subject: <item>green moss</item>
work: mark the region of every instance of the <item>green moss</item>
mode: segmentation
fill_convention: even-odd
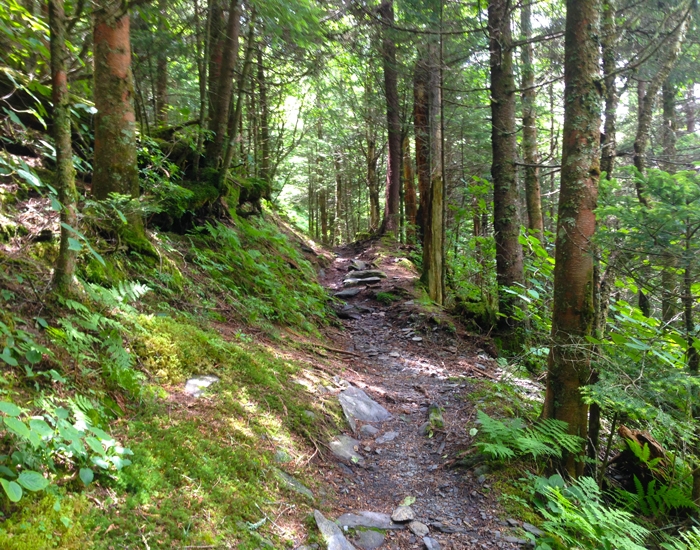
[[[469,329],[478,332],[489,332],[496,324],[496,311],[485,300],[461,299],[457,299],[455,307],[456,313],[461,317]]]
[[[47,495],[32,502],[27,498],[23,500],[21,509],[9,519],[1,524],[0,531],[0,547],[4,550],[40,550],[58,548],[65,550],[83,549],[89,546],[88,540],[89,536],[85,529],[84,516],[88,507],[87,499],[81,495],[70,494],[61,498],[59,510],[55,509],[57,498],[52,495]]]
[[[85,279],[89,282],[105,286],[111,286],[125,279],[123,271],[114,264],[112,260],[104,258],[105,263],[104,265],[98,261],[92,256],[83,269]]]

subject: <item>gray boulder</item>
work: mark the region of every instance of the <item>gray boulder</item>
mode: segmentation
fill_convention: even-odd
[[[343,287],[354,287],[364,285],[376,284],[382,281],[379,277],[371,277],[369,278],[360,279],[358,278],[348,278],[343,281]]]
[[[361,434],[369,437],[374,436],[378,433],[379,433],[379,430],[373,426],[369,424],[366,424],[361,426],[360,430],[359,430]]]
[[[361,260],[353,259],[348,269],[350,271],[363,271],[367,269],[367,263]]]
[[[415,536],[422,537],[427,536],[429,532],[429,528],[423,523],[419,521],[412,521],[408,524],[408,528]]]
[[[415,519],[415,514],[410,506],[398,506],[392,514],[391,519],[396,522],[406,522],[411,521]]]
[[[368,530],[366,531],[360,531],[354,542],[360,548],[364,550],[375,550],[383,544],[385,537],[385,535],[380,532],[372,530]]]
[[[364,459],[356,452],[356,447],[359,447],[360,442],[346,435],[338,435],[328,444],[333,454],[342,459],[353,463],[364,464]]]
[[[439,544],[436,540],[426,536],[426,537],[423,538],[423,542],[425,546],[426,550],[441,550],[441,548]]]
[[[325,518],[318,510],[314,510],[314,517],[320,532],[326,544],[328,550],[355,550],[354,546],[347,541],[339,527],[333,522]]]
[[[391,530],[396,530],[403,529],[404,525],[393,522],[389,514],[367,511],[361,511],[356,513],[346,513],[339,517],[336,521],[341,527],[355,528],[360,527],[372,529]]]
[[[383,271],[379,270],[362,270],[360,271],[356,271],[352,273],[352,277],[356,279],[379,278],[383,279],[388,277]]]
[[[349,298],[353,297],[357,295],[361,292],[361,289],[357,288],[349,288],[340,291],[334,294],[335,297],[342,298]]]
[[[390,413],[383,407],[370,398],[365,392],[355,386],[351,386],[339,394],[339,401],[344,413],[353,431],[356,431],[356,425],[355,420],[370,422],[383,422],[391,417]]]
[[[291,476],[280,470],[275,468],[273,470],[275,477],[279,480],[281,484],[294,491],[305,496],[311,500],[314,500],[314,496],[311,490],[304,485],[300,482]]]

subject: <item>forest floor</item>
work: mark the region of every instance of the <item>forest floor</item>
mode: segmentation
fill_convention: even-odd
[[[391,417],[383,422],[358,422],[355,433],[348,429],[359,459],[326,462],[322,470],[326,482],[333,486],[336,500],[328,503],[333,520],[344,514],[367,511],[391,515],[404,499],[415,500],[411,506],[417,520],[429,528],[429,541],[405,528],[386,531],[382,547],[390,549],[438,548],[447,549],[514,548],[525,543],[520,520],[509,516],[499,500],[499,488],[493,486],[486,465],[470,470],[452,467],[460,455],[472,447],[470,429],[476,427],[476,407],[491,409],[489,393],[482,390],[504,375],[491,355],[488,339],[465,332],[455,320],[433,306],[418,302],[417,277],[406,260],[382,247],[354,248],[350,245],[339,249],[332,265],[321,273],[320,282],[334,293],[341,290],[350,265],[354,260],[364,261],[370,269],[380,269],[387,275],[379,284],[360,286],[358,295],[344,299],[341,314],[345,330],[334,335],[335,345],[352,354],[350,366],[343,375],[347,383],[361,389],[390,412]],[[357,548],[375,548],[373,537],[358,538],[362,532],[345,529],[346,536]],[[431,405],[440,406],[445,426],[430,429],[426,426]]]

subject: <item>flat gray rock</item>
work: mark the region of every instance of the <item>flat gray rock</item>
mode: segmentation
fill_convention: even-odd
[[[352,278],[357,279],[380,278],[380,279],[387,278],[387,275],[383,271],[379,270],[362,270],[360,271],[356,271],[351,274]]]
[[[292,458],[285,450],[281,449],[277,449],[275,452],[274,457],[273,457],[275,462],[280,463],[284,463],[289,462],[293,460]]]
[[[545,533],[530,523],[524,522],[522,526],[523,529],[537,537],[541,537]]]
[[[423,538],[423,542],[425,546],[426,550],[441,550],[441,548],[439,544],[436,540],[426,536],[426,537]]]
[[[359,430],[362,435],[369,436],[374,436],[379,433],[379,430],[373,426],[368,424],[366,424],[362,426]]]
[[[388,514],[368,511],[361,511],[356,513],[346,513],[339,517],[336,521],[341,527],[346,527],[353,528],[362,527],[371,529],[392,530],[404,529],[404,525],[393,522]]]
[[[419,521],[411,521],[408,525],[408,529],[415,535],[419,537],[423,537],[429,534],[429,528],[423,523]]]
[[[205,393],[206,388],[220,381],[219,377],[211,375],[203,375],[201,376],[197,376],[187,380],[185,387],[185,393],[186,393],[195,397],[199,397]]]
[[[361,292],[361,289],[357,288],[349,288],[340,291],[334,294],[335,297],[342,298],[349,298],[353,297],[357,295]]]
[[[314,496],[311,490],[304,485],[300,482],[291,476],[280,470],[275,468],[273,470],[275,477],[279,480],[281,484],[294,491],[305,496],[311,500],[314,500]]]
[[[376,284],[382,281],[379,277],[371,277],[369,278],[360,279],[358,278],[350,278],[343,280],[343,287],[352,287],[364,285]]]
[[[410,506],[399,506],[394,510],[392,514],[391,519],[396,522],[407,522],[411,521],[415,519],[415,514]]]
[[[364,550],[375,550],[380,547],[381,547],[385,539],[385,535],[377,531],[371,530],[360,531],[354,542],[356,546]]]
[[[367,269],[367,263],[361,260],[353,259],[348,269],[350,271],[363,271]]]
[[[339,401],[346,417],[353,430],[356,431],[355,419],[367,422],[381,422],[389,419],[391,415],[385,408],[374,401],[362,390],[353,386],[351,386],[339,394]]]
[[[339,435],[329,442],[329,446],[334,455],[349,462],[362,464],[364,460],[355,449],[360,443],[356,440],[346,435]]]
[[[376,443],[379,444],[383,444],[392,441],[399,435],[398,432],[390,431],[376,439]]]
[[[325,518],[318,510],[314,510],[314,517],[322,537],[326,544],[328,550],[355,550],[355,547],[347,541],[339,527],[333,522]]]

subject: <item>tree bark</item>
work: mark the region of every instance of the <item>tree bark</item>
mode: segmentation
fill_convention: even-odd
[[[646,92],[639,110],[639,117],[634,144],[634,153],[633,157],[634,165],[642,176],[646,173],[646,153],[649,141],[649,133],[651,126],[654,107],[659,90],[668,77],[678,57],[684,38],[690,11],[686,10],[671,38],[665,56],[657,73],[647,85]],[[636,177],[635,182],[639,201],[645,206],[649,205],[645,193],[642,180]]]
[[[430,153],[428,137],[429,133],[428,118],[429,105],[428,96],[428,86],[429,78],[428,65],[420,51],[414,70],[414,124],[416,159],[416,170],[418,179],[419,203],[416,220],[417,230],[419,239],[423,239],[424,231],[428,209],[430,182],[430,167],[429,163]]]
[[[221,72],[221,68],[225,43],[225,34],[226,24],[224,18],[224,14],[221,4],[221,0],[209,0],[208,18],[207,25],[209,29],[209,41],[208,72],[207,90],[208,98],[208,109],[210,116],[208,123],[208,129],[212,131],[214,124],[212,117],[217,111],[218,86]]]
[[[214,0],[208,0],[208,7],[209,13],[206,20],[203,36],[202,33],[199,13],[200,7],[197,0],[195,0],[195,20],[197,47],[198,71],[198,78],[200,98],[199,119],[199,126],[197,135],[196,152],[194,163],[194,171],[197,177],[199,177],[199,166],[201,153],[205,135],[204,128],[206,127],[208,115],[207,108],[207,73],[210,48],[211,20],[211,13],[213,8]]]
[[[594,267],[590,241],[595,231],[595,211],[600,171],[600,113],[601,93],[599,82],[599,49],[598,38],[600,10],[600,0],[567,0],[565,44],[565,106],[560,197],[559,201],[552,325],[552,344],[549,357],[547,384],[543,417],[561,420],[568,423],[568,432],[585,439],[587,435],[588,407],[582,398],[581,387],[589,382],[590,362],[586,337],[591,334],[594,320]],[[583,473],[583,445],[580,453],[570,453],[565,457],[563,467],[573,478]]]
[[[610,179],[614,170],[616,154],[616,117],[618,101],[618,97],[614,72],[616,71],[616,48],[619,37],[616,27],[615,16],[615,0],[603,0],[602,36],[601,40],[603,61],[603,68],[605,88],[605,117],[604,134],[601,152],[601,172],[606,174],[606,179]]]
[[[686,127],[688,133],[695,132],[696,106],[694,92],[694,82],[691,82],[688,87],[687,92],[687,101],[685,107],[686,123]]]
[[[210,166],[218,166],[223,151],[229,115],[230,104],[233,93],[233,86],[235,70],[238,54],[238,45],[240,29],[240,9],[238,0],[230,0],[229,17],[226,29],[219,73],[210,121],[210,130],[214,135],[207,148],[207,161]]]
[[[427,211],[425,222],[423,240],[423,271],[421,279],[427,288],[430,299],[441,306],[444,302],[444,276],[443,272],[444,252],[444,185],[442,163],[442,137],[440,63],[438,56],[438,44],[432,43],[430,47],[429,90],[429,111],[428,115],[430,155],[430,187],[428,192]]]
[[[671,174],[675,173],[676,141],[676,134],[677,128],[675,108],[676,104],[676,90],[674,85],[667,79],[662,88],[663,118],[662,138],[663,146],[663,161],[660,168]],[[667,249],[662,255],[662,272],[661,277],[662,281],[662,320],[666,323],[670,323],[677,313],[676,286],[676,276],[677,258]]]
[[[268,111],[267,88],[265,77],[263,58],[264,43],[261,39],[257,52],[257,63],[258,67],[257,76],[259,95],[260,121],[261,149],[261,161],[260,176],[264,181],[268,182],[268,185],[271,189],[270,155],[269,118]]]
[[[376,171],[378,159],[378,155],[376,149],[376,141],[372,138],[368,138],[367,151],[367,184],[369,197],[370,215],[370,234],[378,230],[380,221],[379,198],[379,192]]]
[[[131,69],[130,24],[128,15],[121,15],[121,2],[117,0],[107,0],[95,11],[94,30],[94,96],[96,109],[95,122],[94,172],[92,183],[92,193],[97,200],[105,199],[113,192],[138,198],[139,194],[133,78]],[[138,226],[140,220],[132,220]]]
[[[168,86],[168,59],[167,52],[165,47],[160,47],[157,54],[156,71],[155,117],[157,126],[165,126],[167,123],[167,112],[168,100],[167,96]],[[162,20],[167,19],[166,0],[159,0],[158,7]]]
[[[394,23],[394,15],[393,0],[387,0],[380,5],[378,12],[384,24],[382,30],[382,56],[383,62],[388,134],[388,156],[386,182],[385,209],[380,234],[384,235],[390,233],[396,237],[399,221],[400,183],[401,141],[401,133],[399,115],[399,101],[397,79],[396,56],[396,46],[391,27]]]
[[[334,156],[334,164],[336,184],[335,189],[335,199],[334,203],[335,211],[333,231],[332,244],[334,245],[343,243],[342,232],[343,206],[343,191],[341,165],[342,155],[340,149],[339,149]]]
[[[406,234],[407,242],[411,244],[415,243],[417,207],[417,202],[413,164],[411,157],[410,144],[410,138],[407,132],[403,140],[403,162],[404,184],[404,196],[406,225],[407,223]]]
[[[515,84],[513,72],[510,21],[510,0],[490,0],[488,7],[488,23],[490,50],[490,63],[492,130],[492,164],[491,171],[494,189],[494,224],[496,251],[497,279],[499,290],[500,327],[509,330],[515,327],[514,315],[517,302],[512,295],[501,290],[524,282],[522,246],[519,241],[520,225],[518,214],[519,193],[516,178],[516,153],[517,147],[515,123]]]
[[[541,195],[538,164],[539,160],[537,137],[535,74],[533,62],[533,43],[527,43],[521,48],[522,62],[522,109],[523,129],[522,140],[523,160],[525,165],[525,187],[528,218],[528,228],[539,241],[543,243],[544,226],[542,212]],[[532,37],[531,14],[531,4],[527,2],[522,6],[521,17],[521,27],[524,40],[528,40]]]
[[[59,293],[65,295],[73,294],[75,289],[75,274],[77,251],[69,249],[69,240],[73,233],[62,224],[77,228],[77,203],[78,197],[75,185],[75,170],[73,164],[73,157],[71,137],[70,103],[67,85],[66,60],[67,59],[64,0],[48,0],[49,18],[52,89],[54,143],[56,154],[56,167],[55,184],[61,209],[61,241],[53,278],[53,287]]]

